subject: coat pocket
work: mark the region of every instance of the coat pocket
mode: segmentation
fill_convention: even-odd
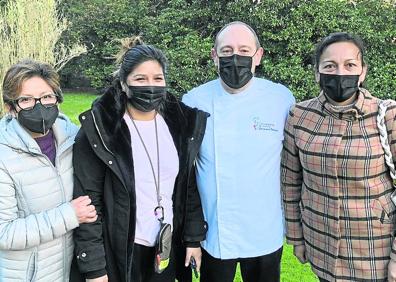
[[[382,196],[377,199],[372,200],[371,205],[371,209],[373,213],[373,216],[377,218],[382,224],[390,224],[394,223],[395,217],[394,218],[395,211],[395,207],[393,203],[390,198],[390,195],[385,195],[383,196]]]
[[[35,277],[37,273],[37,253],[35,250],[31,255],[29,259],[26,271],[26,281],[32,282],[35,281]]]
[[[301,192],[299,204],[300,211],[301,213],[305,210],[305,206],[307,205],[309,199],[308,198],[308,192],[304,186],[303,186],[301,190]]]

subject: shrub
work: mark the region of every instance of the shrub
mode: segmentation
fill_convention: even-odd
[[[59,39],[67,27],[67,21],[58,14],[55,0],[16,0],[10,1],[0,0],[0,81],[2,82],[6,71],[12,65],[24,58],[28,58],[46,62],[52,64],[58,71],[72,58],[79,55],[86,50],[85,47],[77,44],[72,47],[68,47],[68,45],[58,44]],[[2,114],[2,105],[3,101],[0,87],[0,117]]]
[[[92,47],[89,53],[68,67],[62,74],[81,73],[90,78],[92,86],[100,88],[107,84],[106,80],[114,69],[114,62],[108,58],[117,51],[118,45],[115,39],[141,33],[146,42],[157,46],[165,51],[171,64],[168,80],[171,90],[176,94],[181,95],[193,87],[216,77],[216,72],[210,57],[210,52],[216,32],[227,22],[238,20],[248,23],[256,30],[265,51],[262,64],[257,75],[285,84],[293,91],[298,100],[306,99],[317,95],[319,90],[314,80],[311,56],[316,43],[331,32],[342,31],[352,32],[360,36],[366,42],[369,67],[367,85],[374,95],[385,98],[395,98],[396,80],[396,28],[396,15],[395,2],[387,0],[357,0],[353,1],[339,0],[285,0],[281,1],[275,0],[256,1],[246,0],[225,1],[213,0],[171,0],[167,1],[155,0],[130,1],[124,0],[94,0],[90,1],[68,0],[63,5],[64,12],[73,23],[71,31],[66,34],[65,40],[82,37],[86,45]]]

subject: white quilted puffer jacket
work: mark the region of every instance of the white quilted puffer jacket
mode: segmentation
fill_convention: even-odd
[[[20,125],[16,119],[9,116],[3,117],[0,122],[0,281],[14,282],[21,281],[60,282],[69,281],[70,266],[73,254],[73,247],[72,230],[78,226],[78,220],[70,203],[72,198],[73,190],[72,148],[78,128],[73,124],[61,113],[53,126],[53,130],[57,145],[56,158],[56,166],[42,153],[38,145],[34,140]]]

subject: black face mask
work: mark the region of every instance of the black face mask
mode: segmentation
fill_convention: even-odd
[[[252,57],[248,56],[242,56],[235,54],[234,55],[225,57],[219,57],[219,73],[222,80],[225,84],[231,88],[236,89],[242,88],[244,86],[250,81],[254,74],[251,72],[252,64]]]
[[[343,102],[349,99],[357,92],[359,88],[358,84],[359,80],[359,75],[344,75],[328,74],[320,73],[320,87],[329,98],[336,102]]]
[[[24,110],[19,110],[17,118],[20,124],[24,127],[32,132],[46,134],[53,125],[55,121],[59,114],[59,110],[57,106],[45,107],[41,103],[37,103],[32,109]]]
[[[161,104],[165,101],[166,93],[166,86],[128,86],[130,93],[128,96],[128,102],[135,108],[143,112],[149,112],[154,110],[158,110]]]

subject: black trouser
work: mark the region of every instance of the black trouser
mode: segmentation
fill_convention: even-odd
[[[237,263],[239,262],[243,281],[246,282],[280,282],[280,265],[282,253],[282,247],[271,254],[251,258],[229,259],[223,260],[215,258],[210,255],[204,250],[202,248],[202,255],[201,275],[200,282],[233,282],[235,275]]]
[[[169,265],[161,274],[155,273],[154,267],[155,247],[149,247],[141,245],[135,243],[134,246],[131,274],[133,282],[166,282],[175,281],[175,265],[173,252],[173,248],[172,248]]]

